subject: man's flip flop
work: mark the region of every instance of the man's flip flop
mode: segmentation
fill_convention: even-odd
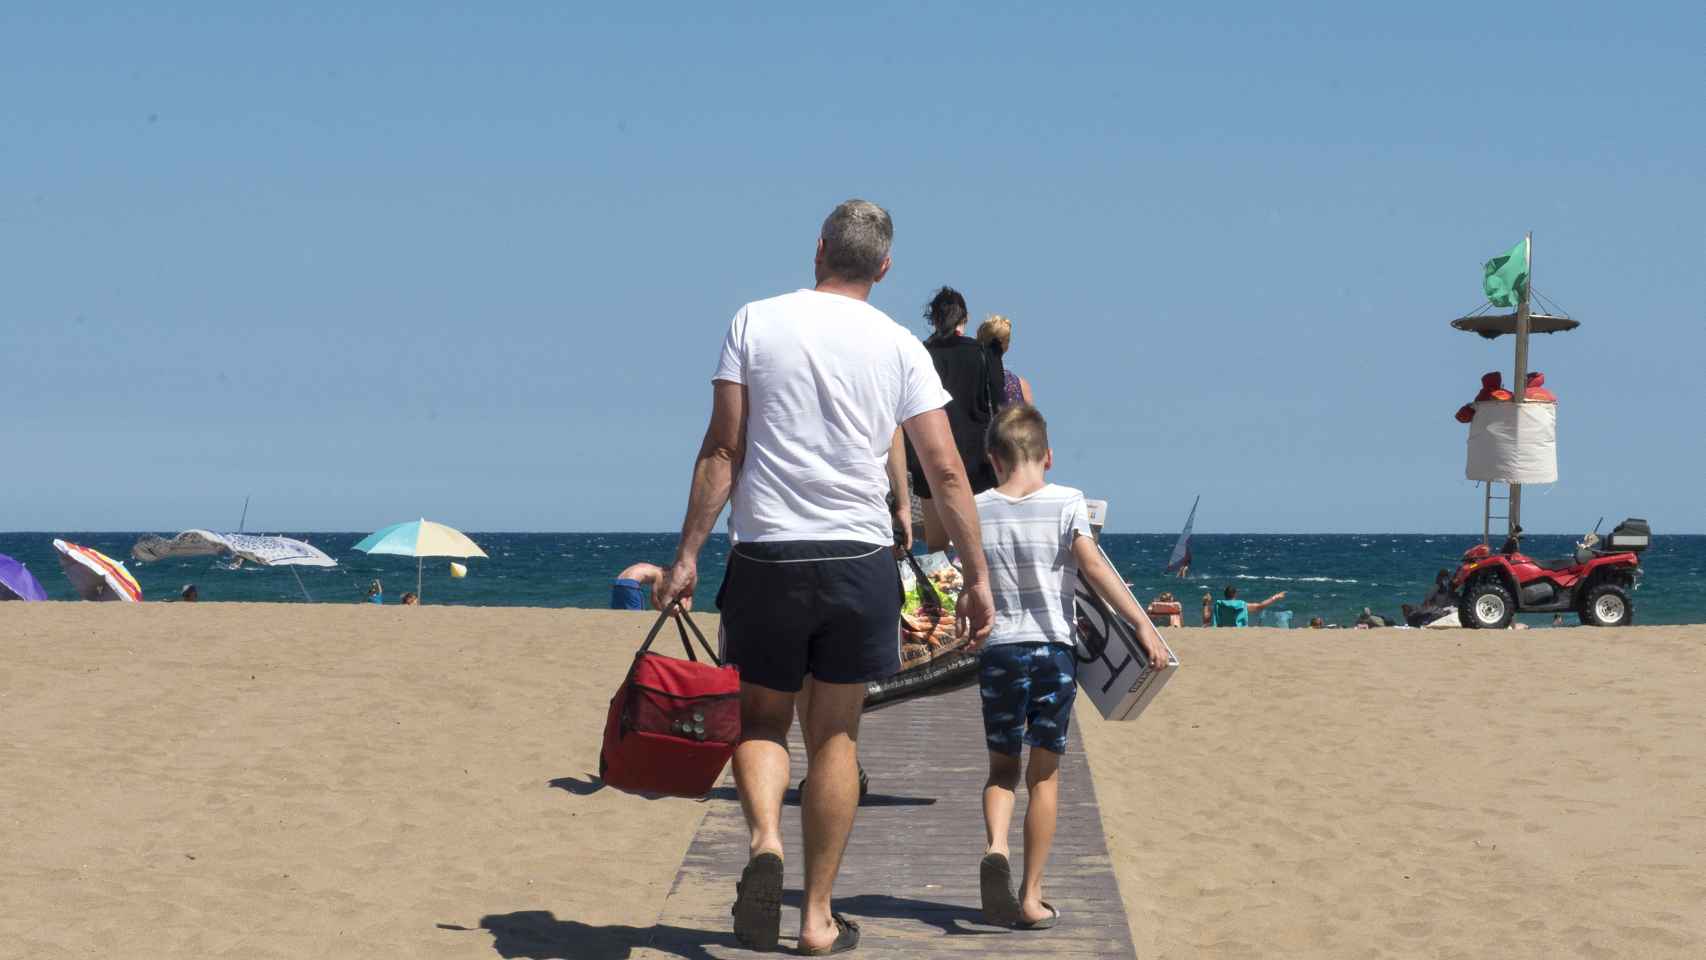
[[[1050,916],[1034,921],[1018,921],[1013,924],[1014,929],[1018,930],[1033,931],[1044,930],[1054,927],[1062,917],[1059,910],[1044,900],[1041,904],[1050,911]]]
[[[731,910],[734,920],[734,934],[743,946],[758,950],[774,950],[779,938],[783,883],[783,860],[774,853],[761,853],[751,859],[745,868],[737,885],[737,898]]]
[[[831,915],[838,931],[836,939],[828,946],[816,948],[800,948],[798,954],[808,956],[822,956],[850,952],[858,946],[860,938],[859,926],[856,922],[837,913]]]
[[[1020,921],[1020,905],[1012,890],[1011,867],[1006,856],[996,853],[985,854],[980,863],[980,884],[982,913],[986,922],[1000,926],[1010,926]]]

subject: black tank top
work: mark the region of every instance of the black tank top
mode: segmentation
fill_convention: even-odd
[[[925,342],[943,386],[952,398],[945,409],[957,448],[964,463],[973,493],[979,493],[996,485],[995,474],[987,459],[986,437],[989,423],[1003,398],[1005,375],[1000,357],[991,349],[966,336],[956,335]],[[922,470],[909,441],[906,454],[915,487],[922,487]]]

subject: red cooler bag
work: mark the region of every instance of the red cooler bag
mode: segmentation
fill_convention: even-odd
[[[737,667],[722,664],[688,614],[674,605],[658,618],[638,652],[624,682],[610,702],[600,758],[600,776],[607,786],[635,793],[703,798],[714,786],[733,753],[740,734],[740,681]],[[649,652],[664,622],[674,617],[688,659],[684,660]],[[710,662],[699,662],[688,637],[689,627]]]

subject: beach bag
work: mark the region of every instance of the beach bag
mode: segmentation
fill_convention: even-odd
[[[901,635],[902,657],[901,669],[895,674],[868,682],[863,711],[868,712],[927,696],[936,696],[976,684],[979,665],[979,654],[970,648],[969,638],[953,636],[952,618],[919,557],[908,553],[900,563],[903,593],[908,597],[916,594],[918,618],[937,625],[921,638],[903,631]],[[935,572],[952,565],[946,553],[939,552],[922,558]],[[906,599],[903,603],[903,620],[907,615],[904,610],[912,603]]]
[[[605,785],[625,791],[653,796],[704,797],[718,781],[740,737],[740,681],[737,667],[722,664],[688,613],[675,605],[661,614],[644,640],[623,682],[610,703],[598,770]],[[675,619],[687,660],[649,652],[654,641],[668,619]],[[700,662],[687,635],[690,628],[709,662]]]

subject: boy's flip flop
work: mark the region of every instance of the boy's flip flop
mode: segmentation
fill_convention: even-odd
[[[816,948],[800,948],[798,954],[808,956],[822,956],[850,952],[858,946],[860,938],[859,924],[837,913],[832,913],[832,919],[838,930],[836,939],[828,946]]]
[[[779,938],[783,883],[783,860],[774,853],[760,853],[748,862],[737,885],[737,898],[731,910],[734,920],[734,933],[740,944],[756,950],[774,950]]]
[[[1012,889],[1011,867],[1006,856],[996,853],[985,854],[980,863],[980,884],[982,913],[986,922],[1000,926],[1010,926],[1020,921],[1020,905]]]
[[[1059,910],[1044,900],[1041,904],[1050,911],[1050,916],[1034,921],[1018,921],[1013,924],[1014,929],[1018,930],[1033,931],[1044,930],[1054,927],[1062,917]]]

